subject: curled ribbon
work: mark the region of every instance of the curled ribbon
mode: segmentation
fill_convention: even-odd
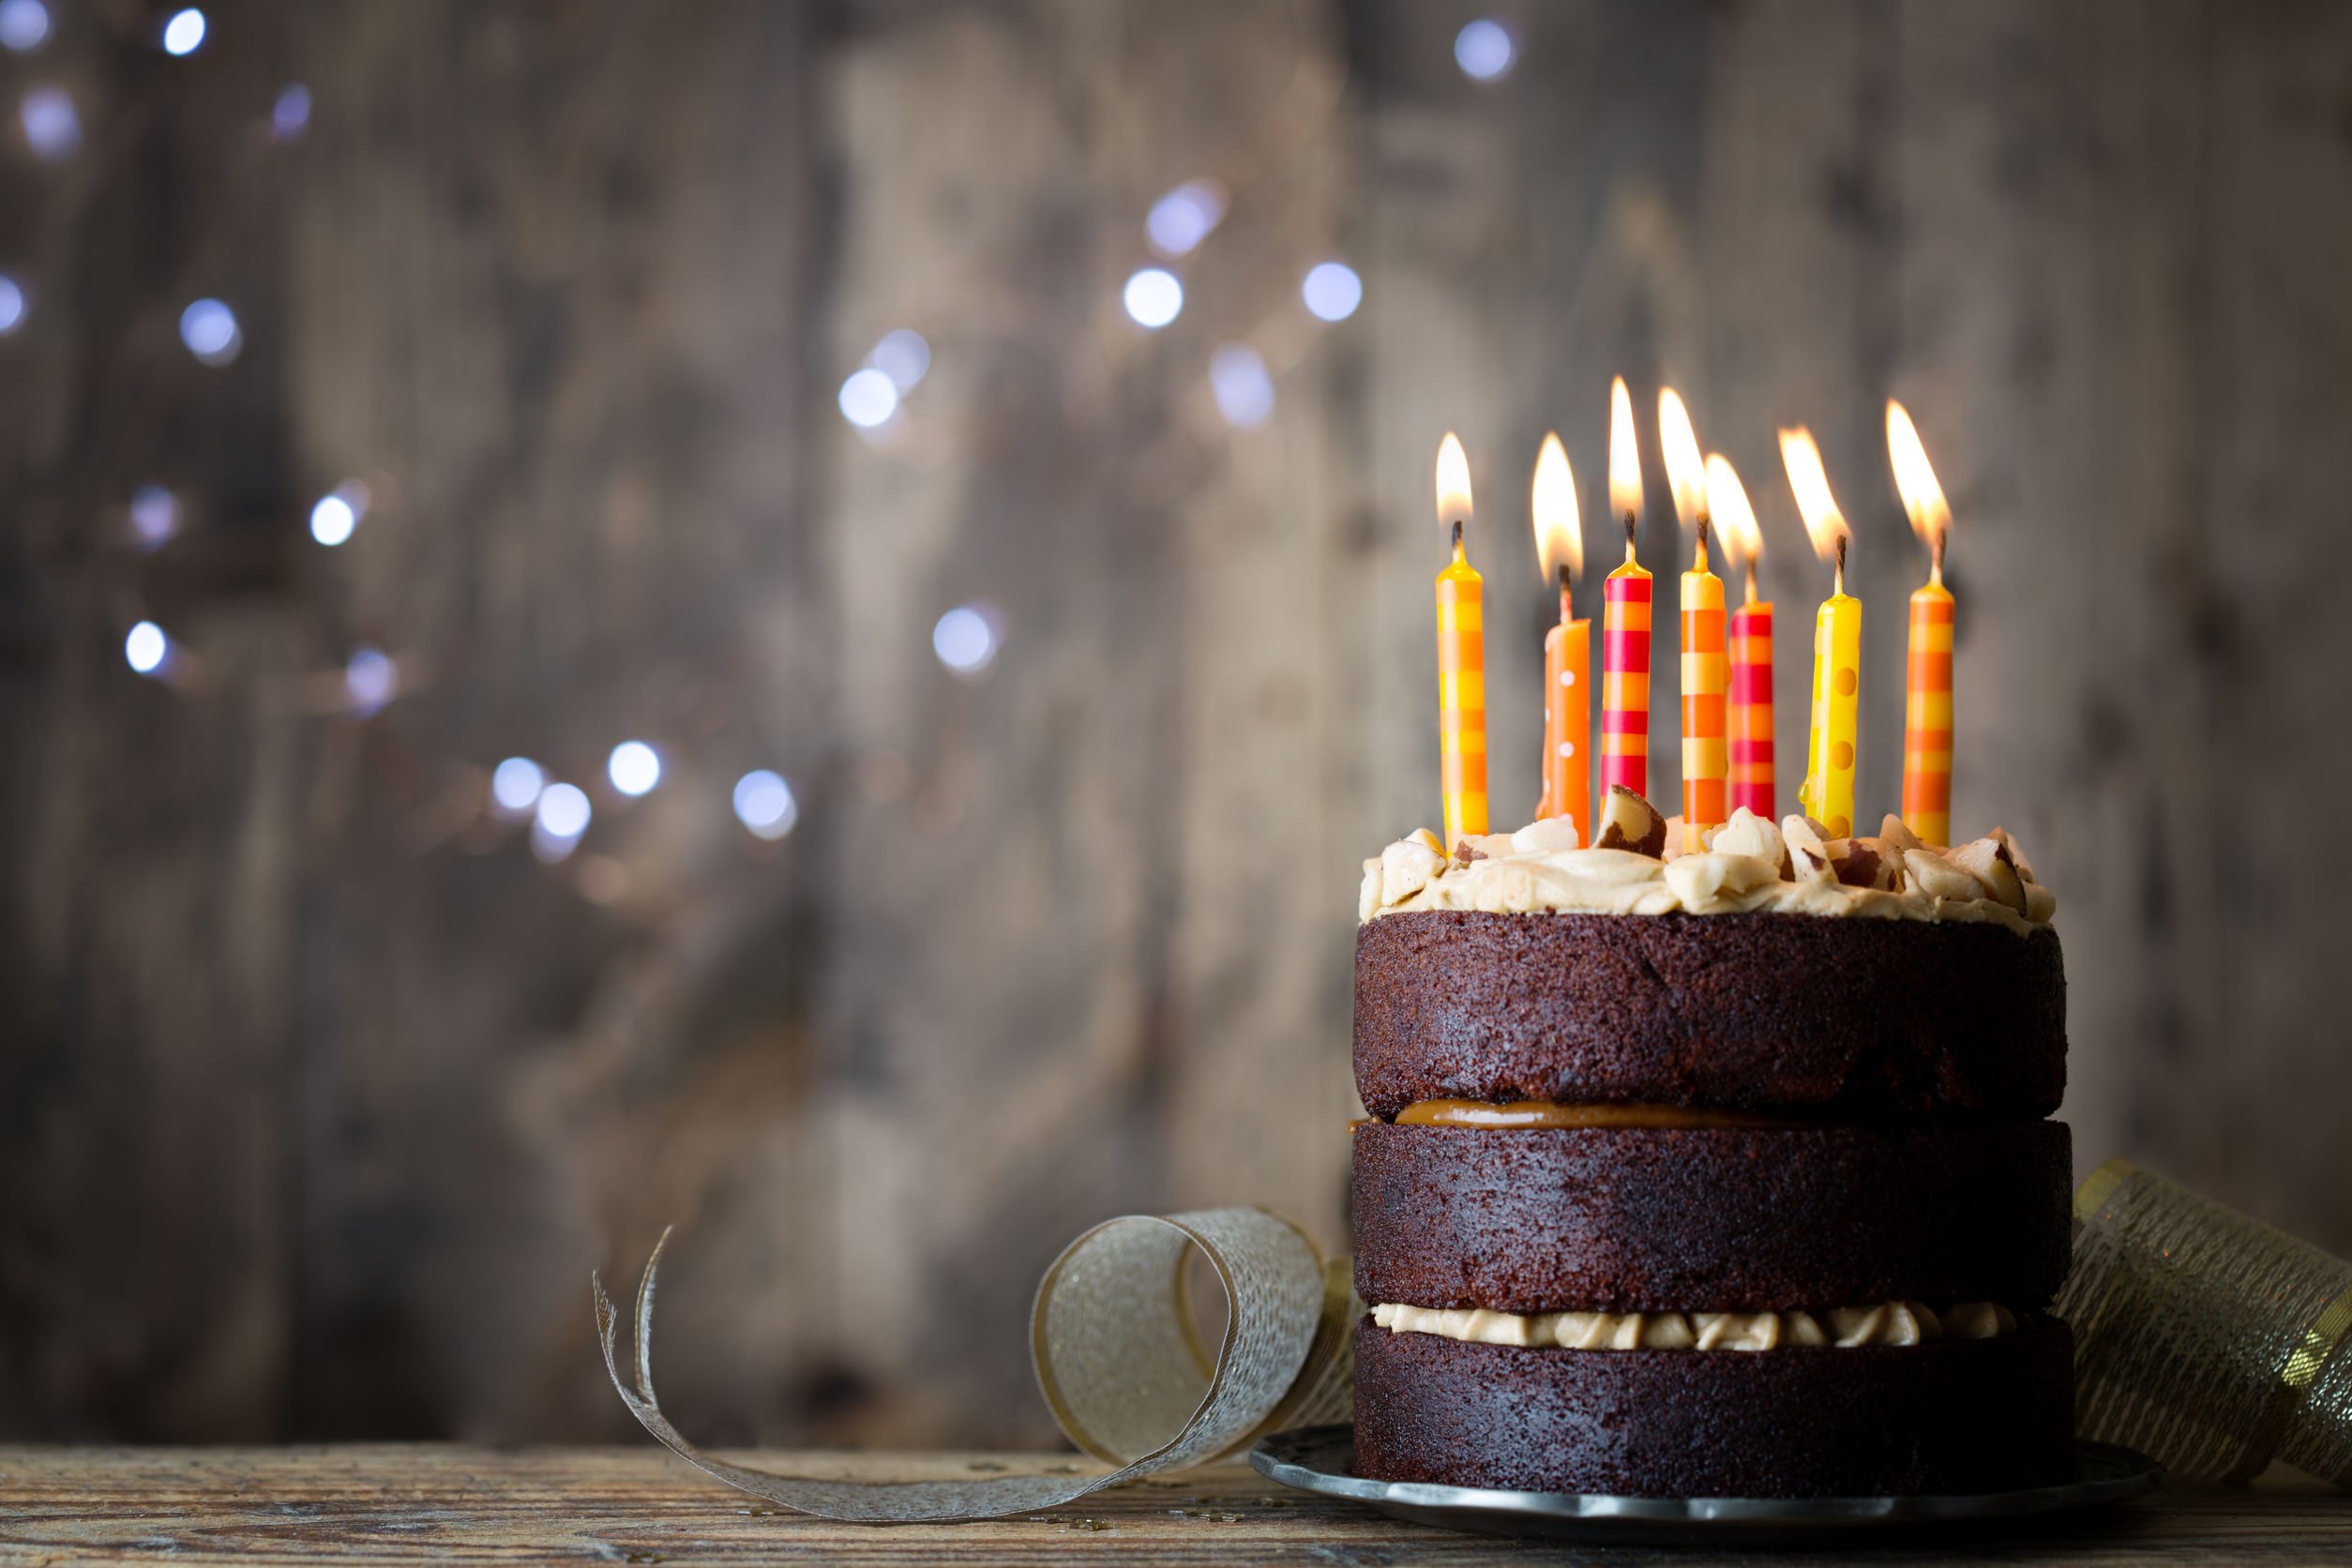
[[[1223,1209],[1168,1216],[1131,1215],[1105,1222],[1073,1241],[1044,1274],[1032,1312],[1032,1353],[1039,1385],[1061,1428],[1083,1452],[1120,1468],[1096,1477],[1008,1476],[948,1483],[855,1483],[778,1475],[730,1464],[699,1450],[669,1423],[656,1397],[651,1369],[651,1331],[657,1269],[668,1232],[646,1263],[635,1304],[631,1382],[623,1377],[615,1344],[619,1315],[597,1276],[592,1286],[607,1370],[625,1403],[648,1432],[682,1457],[731,1486],[800,1512],[849,1522],[942,1522],[1000,1517],[1058,1507],[1103,1487],[1149,1474],[1211,1462],[1273,1430],[1345,1418],[1351,1391],[1349,1334],[1356,1313],[1345,1259],[1327,1262],[1296,1227],[1265,1210]],[[1183,1264],[1196,1247],[1213,1267],[1228,1299],[1225,1330],[1213,1359],[1200,1344],[1183,1290]]]

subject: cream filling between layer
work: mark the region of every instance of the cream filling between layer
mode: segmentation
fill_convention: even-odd
[[[1392,1332],[1426,1334],[1459,1341],[1509,1346],[1603,1349],[1764,1350],[1787,1347],[1845,1348],[1877,1345],[1908,1346],[1941,1339],[1988,1339],[2017,1332],[2017,1318],[2009,1308],[1990,1302],[1957,1303],[1938,1313],[1919,1303],[1903,1302],[1824,1310],[1746,1313],[1672,1312],[1636,1313],[1568,1312],[1527,1315],[1475,1309],[1439,1309],[1384,1303],[1372,1308],[1375,1324]]]

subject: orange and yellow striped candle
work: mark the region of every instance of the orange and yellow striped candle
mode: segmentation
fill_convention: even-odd
[[[1636,563],[1636,547],[1641,499],[1641,485],[1630,399],[1622,378],[1612,384],[1609,484],[1613,510],[1623,523],[1626,559],[1605,581],[1600,788],[1603,793],[1619,785],[1646,797],[1648,789],[1652,589],[1651,575]]]
[[[1574,618],[1571,595],[1574,574],[1583,564],[1574,475],[1557,434],[1547,434],[1540,451],[1532,486],[1531,507],[1541,573],[1559,583],[1560,621],[1547,631],[1545,641],[1545,714],[1542,787],[1536,817],[1570,819],[1581,843],[1590,846],[1593,836],[1590,770],[1590,622]]]
[[[1709,567],[1710,514],[1705,465],[1686,408],[1670,387],[1660,393],[1661,445],[1679,520],[1696,530],[1696,543],[1693,566],[1680,577],[1682,848],[1686,853],[1702,851],[1706,832],[1725,821],[1727,771],[1726,723],[1727,675],[1724,585]]]
[[[1729,703],[1727,715],[1728,808],[1744,807],[1766,820],[1777,820],[1773,732],[1772,604],[1757,598],[1757,567],[1761,548],[1760,531],[1737,474],[1721,455],[1710,455],[1706,465],[1711,515],[1727,560],[1744,565],[1745,603],[1731,614],[1728,632]]]
[[[1941,580],[1951,520],[1948,505],[1910,417],[1898,402],[1890,400],[1886,410],[1889,447],[1898,490],[1914,528],[1930,550],[1930,580],[1909,597],[1902,812],[1906,826],[1926,842],[1941,846],[1950,842],[1950,805],[1953,750],[1952,656],[1955,601]]]
[[[1457,437],[1449,431],[1441,444],[1437,463],[1437,491],[1440,520],[1452,526],[1452,559],[1435,579],[1441,785],[1446,846],[1450,852],[1464,836],[1488,832],[1485,703],[1484,684],[1483,580],[1468,562],[1463,534],[1472,512],[1467,460]]]
[[[1817,552],[1835,563],[1834,593],[1817,610],[1806,776],[1799,792],[1802,807],[1834,837],[1849,837],[1855,828],[1854,797],[1862,605],[1843,590],[1849,533],[1830,491],[1817,449],[1808,432],[1801,429],[1780,431],[1783,458],[1799,507]]]

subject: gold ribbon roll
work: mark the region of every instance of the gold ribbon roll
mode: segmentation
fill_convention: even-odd
[[[2352,1265],[2127,1162],[2115,1159],[2095,1171],[2075,1195],[2077,1234],[2073,1270],[2057,1305],[2076,1337],[2077,1427],[2084,1437],[2128,1445],[2151,1455],[2179,1478],[2243,1483],[2275,1459],[2340,1487],[2352,1487]]]
[[[1347,1418],[1351,1397],[1349,1334],[1358,1314],[1344,1258],[1327,1262],[1299,1229],[1265,1210],[1226,1209],[1167,1216],[1125,1216],[1099,1225],[1075,1240],[1046,1272],[1033,1309],[1031,1338],[1035,1375],[1054,1417],[1076,1446],[1118,1469],[1097,1476],[1006,1476],[950,1483],[854,1483],[777,1475],[725,1463],[696,1448],[667,1421],[656,1398],[651,1370],[651,1330],[657,1268],[668,1233],[646,1264],[637,1297],[631,1381],[624,1380],[615,1346],[618,1314],[597,1277],[592,1286],[608,1373],[626,1404],[649,1433],[698,1468],[731,1485],[797,1512],[853,1522],[940,1522],[1006,1516],[1057,1507],[1107,1485],[1226,1456],[1270,1431]],[[1213,1355],[1200,1341],[1183,1285],[1187,1255],[1197,1248],[1213,1268],[1229,1302],[1223,1335]]]

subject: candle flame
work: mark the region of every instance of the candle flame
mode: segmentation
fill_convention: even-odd
[[[1780,430],[1779,439],[1786,470],[1802,519],[1817,553],[1825,561],[1835,560],[1838,539],[1850,533],[1831,493],[1819,452],[1808,430],[1801,428]]]
[[[1531,511],[1543,580],[1549,585],[1563,565],[1573,576],[1582,571],[1582,553],[1577,497],[1573,472],[1563,445],[1556,433],[1547,433],[1541,446],[1532,480]]]
[[[1938,554],[1950,529],[1950,513],[1945,496],[1931,466],[1911,418],[1898,401],[1888,400],[1886,419],[1890,455],[1898,490],[1913,527],[1922,542]]]
[[[1732,564],[1753,567],[1760,558],[1762,541],[1759,528],[1741,482],[1727,460],[1720,455],[1710,455],[1705,462],[1706,489],[1713,527]]]
[[[1709,511],[1705,465],[1690,416],[1681,399],[1670,388],[1660,389],[1659,413],[1661,448],[1680,521],[1686,527],[1693,526]]]
[[[1466,454],[1456,435],[1449,430],[1442,440],[1438,455],[1436,468],[1436,492],[1438,516],[1440,523],[1468,522],[1472,515],[1471,487]]]
[[[1613,378],[1611,392],[1609,489],[1613,517],[1637,516],[1641,508],[1642,486],[1631,400],[1623,378]]]

